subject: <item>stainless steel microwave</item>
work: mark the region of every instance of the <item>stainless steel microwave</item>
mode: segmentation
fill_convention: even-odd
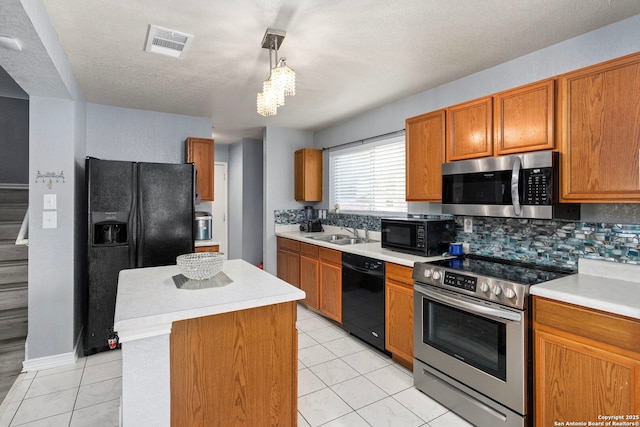
[[[550,151],[535,152],[497,157],[491,157],[444,163],[442,167],[442,213],[460,215],[548,219],[554,218],[579,219],[579,204],[558,204],[559,175],[558,170],[559,162],[558,153]]]
[[[455,242],[455,223],[453,219],[417,218],[383,218],[381,221],[381,246],[388,249],[411,254],[423,256],[431,256],[440,255],[448,250],[449,243]]]

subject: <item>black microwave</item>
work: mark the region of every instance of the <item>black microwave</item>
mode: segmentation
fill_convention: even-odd
[[[455,223],[453,219],[417,218],[383,218],[381,221],[381,246],[388,249],[411,254],[423,256],[435,256],[447,252],[449,244],[455,241]]]
[[[544,219],[560,218],[567,219],[579,219],[579,204],[558,204],[559,182],[559,153],[550,151],[535,152],[497,157],[490,157],[445,163],[442,166],[442,210],[443,214]]]

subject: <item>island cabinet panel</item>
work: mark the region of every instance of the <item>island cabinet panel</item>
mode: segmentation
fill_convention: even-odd
[[[561,166],[562,200],[569,202],[640,202],[640,155],[640,54],[634,54],[562,75],[559,79],[559,89],[562,162]]]
[[[320,246],[319,251],[320,262],[319,267],[320,298],[319,305],[320,311],[326,316],[338,322],[342,323],[342,271],[341,260],[342,252],[321,247]]]
[[[598,422],[598,416],[610,414],[621,415],[640,415],[640,321],[638,320],[534,296],[534,420],[537,427],[553,426],[555,422],[570,421]]]
[[[186,139],[187,153],[187,163],[194,163],[196,174],[196,193],[200,196],[202,201],[214,201],[214,139],[192,138],[191,137]]]
[[[299,281],[300,277],[299,267],[300,261],[299,250],[300,252],[300,242],[289,239],[278,237],[277,242],[278,251],[277,256],[277,277],[296,287],[300,287]]]
[[[393,359],[412,370],[413,356],[413,291],[412,268],[387,262],[385,273],[385,348],[393,354]]]
[[[555,79],[550,79],[513,89],[494,95],[494,133],[495,155],[501,155],[540,150],[549,150],[554,149],[555,133]]]
[[[296,201],[322,201],[322,150],[307,148],[296,151],[294,155],[294,197]]]
[[[453,106],[447,108],[446,162],[473,158],[493,156],[492,97],[486,97]]]
[[[195,426],[275,426],[292,427],[297,425],[297,352],[296,301],[175,322],[170,335],[171,421],[172,427]]]
[[[406,201],[442,201],[442,164],[445,160],[444,152],[445,146],[445,110],[440,110],[410,118],[405,120],[406,138]]]

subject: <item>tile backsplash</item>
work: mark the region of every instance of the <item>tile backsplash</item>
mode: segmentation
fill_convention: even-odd
[[[563,221],[559,220],[535,220],[510,218],[472,217],[473,225],[471,233],[465,233],[463,227],[464,216],[457,216],[456,221],[457,242],[469,242],[471,253],[493,257],[521,261],[541,265],[553,266],[576,271],[579,258],[590,258],[623,263],[640,264],[640,224],[625,224]],[[371,231],[380,231],[380,217],[376,216],[328,213],[326,219],[321,220],[323,224],[344,227],[367,228]],[[300,209],[274,211],[276,224],[300,224],[304,218],[304,211]]]
[[[470,243],[470,253],[537,264],[576,270],[578,258],[589,258],[617,262],[640,264],[640,225],[577,222],[554,220],[534,220],[507,218],[473,217],[473,232],[465,233],[463,229],[464,217],[456,217],[457,241]]]

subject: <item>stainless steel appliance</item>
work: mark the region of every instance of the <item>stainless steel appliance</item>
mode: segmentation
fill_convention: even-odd
[[[532,382],[529,286],[569,275],[570,271],[550,269],[469,255],[465,257],[426,263],[416,263],[413,270],[414,290],[414,383],[417,388],[469,421],[479,427],[517,427],[532,426]]]
[[[87,244],[87,281],[84,347],[85,355],[108,349],[113,325],[118,275],[122,269],[175,264],[177,255],[193,252],[194,248],[193,222],[194,216],[194,164],[167,164],[114,161],[86,158],[85,168],[88,211]]]
[[[447,251],[450,243],[455,241],[455,224],[454,219],[428,218],[383,218],[381,221],[381,247],[406,253],[425,256],[439,255]]]
[[[558,172],[559,154],[551,150],[497,157],[490,157],[446,163],[442,165],[442,212],[446,214],[483,216],[551,219],[552,218],[579,219],[579,204],[558,204],[559,190],[559,176]]]
[[[385,291],[384,287],[385,275],[385,263],[380,260],[344,252],[342,258],[342,327],[355,336],[375,347],[385,353]]]
[[[194,228],[194,232],[195,240],[212,240],[212,217],[210,213],[202,211],[195,212]]]

